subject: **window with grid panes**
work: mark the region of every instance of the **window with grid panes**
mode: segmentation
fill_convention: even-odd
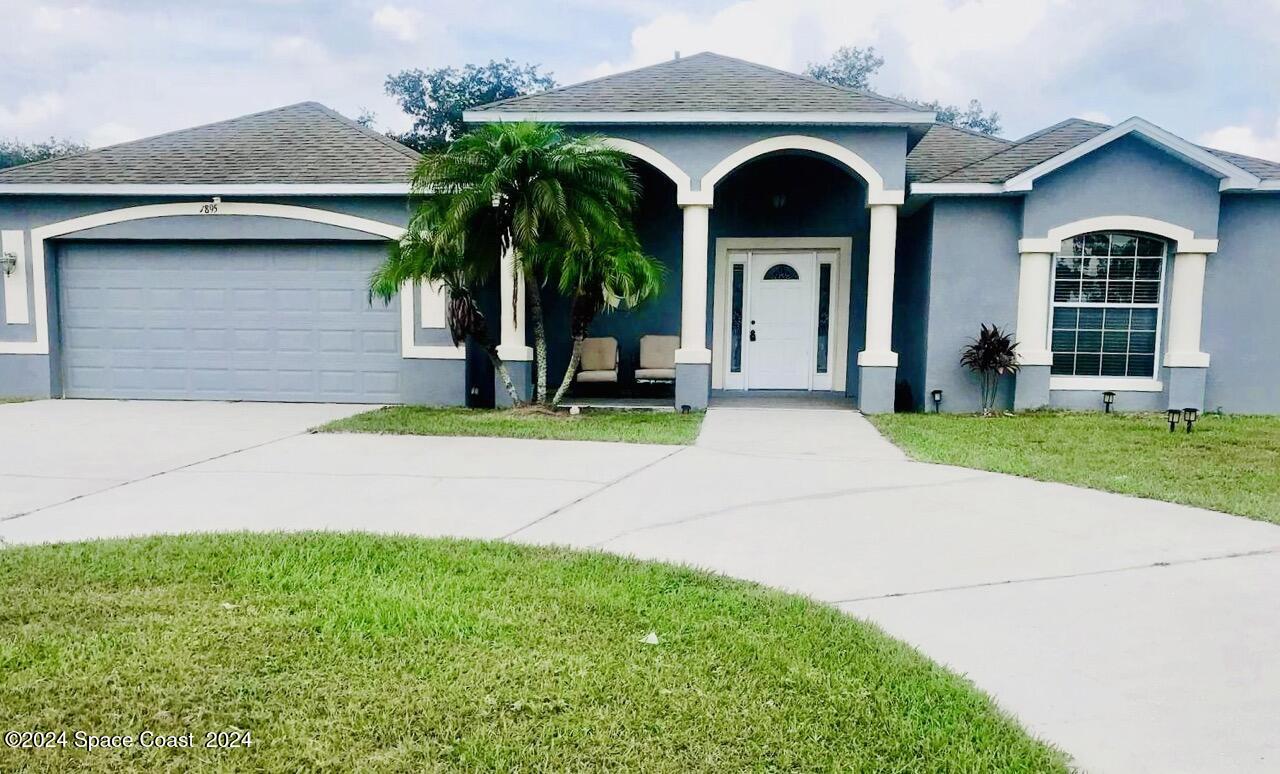
[[[1166,242],[1146,236],[1116,232],[1095,232],[1065,240],[1054,261],[1053,302],[1051,345],[1053,360],[1051,374],[1067,376],[1154,377],[1167,249]]]

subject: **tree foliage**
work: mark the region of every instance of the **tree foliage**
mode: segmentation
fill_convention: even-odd
[[[51,137],[47,140],[33,143],[24,143],[17,140],[0,140],[0,169],[84,152],[88,150],[87,146],[70,140]]]
[[[635,259],[626,252],[637,245],[630,221],[639,186],[625,154],[607,147],[597,136],[571,136],[555,125],[532,123],[484,124],[441,148],[424,153],[411,181],[418,203],[406,233],[371,280],[371,293],[389,301],[405,281],[437,281],[473,297],[477,288],[497,270],[500,255],[510,250],[525,278],[535,337],[536,400],[549,403],[546,385],[546,334],[539,297],[544,280],[558,280],[564,289],[580,287],[590,273],[610,283],[603,296],[635,295],[644,276],[625,281],[611,278]],[[455,339],[475,334],[477,309],[458,309],[457,316],[470,330],[453,329],[454,309],[449,318]],[[481,341],[494,359],[497,351]]]
[[[826,63],[808,63],[804,75],[832,84],[855,89],[871,89],[871,78],[879,71],[885,61],[873,47],[862,48],[846,46],[838,49]],[[971,100],[967,106],[949,105],[936,100],[926,102],[903,97],[907,101],[914,103],[923,109],[937,112],[937,121],[986,134],[995,135],[1001,131],[1000,116],[995,110],[988,113],[977,99]]]
[[[410,69],[388,76],[385,83],[385,93],[395,99],[402,109],[415,119],[410,132],[394,136],[397,140],[420,151],[440,147],[461,135],[463,111],[472,107],[555,87],[556,83],[551,74],[540,72],[539,65],[517,64],[511,58],[482,65],[467,64],[461,68],[445,67],[428,70]]]
[[[804,72],[805,76],[844,87],[864,90],[870,88],[870,79],[886,61],[878,55],[874,47],[863,48],[844,46],[837,49],[827,63],[809,63]]]

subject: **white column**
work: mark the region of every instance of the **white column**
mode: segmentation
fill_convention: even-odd
[[[711,363],[711,353],[706,344],[706,326],[709,207],[709,205],[683,205],[682,303],[681,308],[681,343],[675,358],[677,363]]]
[[[892,324],[896,243],[897,205],[887,204],[870,205],[870,221],[866,315],[866,334],[864,350],[858,354],[858,366],[898,366],[898,356],[892,349]]]
[[[525,283],[523,274],[519,273],[515,265],[515,254],[509,249],[504,251],[501,258],[500,275],[501,336],[498,351],[499,358],[505,361],[531,361],[533,357],[533,350],[527,343],[525,319]],[[515,304],[511,301],[515,293]]]
[[[1021,256],[1016,328],[1015,333],[1018,349],[1019,360],[1022,365],[1045,366],[1053,364],[1049,340],[1050,288],[1052,265],[1052,254],[1042,252],[1022,252]]]
[[[1168,321],[1167,348],[1164,364],[1170,367],[1209,367],[1209,354],[1200,351],[1203,295],[1207,256],[1203,253],[1176,253],[1174,262]]]

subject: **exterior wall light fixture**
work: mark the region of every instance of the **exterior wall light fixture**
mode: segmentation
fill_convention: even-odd
[[[17,257],[16,253],[10,252],[5,252],[0,258],[0,270],[6,276],[12,275],[16,268],[17,264]]]

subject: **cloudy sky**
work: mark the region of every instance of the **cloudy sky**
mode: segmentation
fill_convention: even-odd
[[[1072,115],[1115,123],[1136,113],[1188,139],[1280,161],[1280,0],[652,0],[562,0],[552,3],[505,0],[222,0],[198,2],[163,0],[0,0],[5,42],[0,51],[0,137],[33,140],[55,135],[103,145],[313,98],[351,116],[368,107],[382,128],[402,129],[408,123],[381,90],[386,74],[405,68],[453,65],[505,57],[544,64],[563,84],[707,49],[797,71],[842,45],[876,46],[887,61],[874,85],[882,93],[958,102],[976,98],[1002,113],[1006,136],[1016,137]]]

